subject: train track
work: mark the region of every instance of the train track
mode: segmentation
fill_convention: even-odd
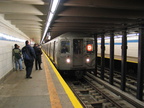
[[[136,96],[137,84],[136,78],[129,76],[127,76],[126,79],[126,92],[127,92],[132,95],[135,96]],[[120,88],[121,84],[121,74],[120,76],[119,72],[114,72],[114,84],[113,85],[119,88]],[[107,82],[109,82],[109,70],[107,69],[105,69],[104,78],[106,79],[103,79]],[[101,69],[99,67],[97,73],[99,74],[97,75],[100,79],[100,73],[102,72],[98,71]],[[89,72],[93,74],[95,73],[93,72]],[[144,87],[144,84],[143,85]],[[144,94],[144,91],[143,92]]]
[[[113,93],[107,89],[103,86],[98,83],[93,79],[88,76],[84,76],[83,79],[83,80],[76,81],[74,80],[72,81],[68,80],[66,81],[67,83],[78,98],[82,104],[85,108],[135,108],[135,106],[131,105],[131,104],[124,100],[119,96]]]
[[[105,88],[107,88],[114,93],[121,97],[128,102],[137,108],[144,108],[144,102],[137,99],[131,94],[128,92],[124,92],[122,91],[118,88],[112,85],[111,85],[105,81],[101,80],[100,78],[96,77],[93,75],[87,72],[87,74],[85,74],[91,78],[89,79],[93,79],[94,81],[100,83],[98,84],[102,84]]]

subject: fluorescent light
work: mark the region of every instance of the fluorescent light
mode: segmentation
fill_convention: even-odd
[[[54,13],[56,9],[59,2],[59,0],[53,0],[53,3],[51,8],[51,12]]]
[[[54,15],[55,14],[51,13],[49,14],[48,23],[51,23],[52,19]]]
[[[58,6],[60,0],[53,0],[49,13],[49,18],[48,16],[47,22],[43,36],[41,42],[41,44],[47,32],[51,22],[53,18],[55,12]]]
[[[47,31],[50,24],[49,21],[46,25],[45,29],[41,42],[41,44],[45,36]]]

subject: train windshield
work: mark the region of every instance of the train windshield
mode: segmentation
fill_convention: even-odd
[[[90,40],[86,42],[87,44],[86,45],[86,49],[87,53],[93,53],[93,42],[94,41]]]
[[[74,44],[73,48],[74,54],[82,54],[83,52],[83,40],[81,39],[74,39],[73,42],[73,46]]]
[[[61,53],[69,53],[70,46],[70,42],[68,41],[61,41]]]

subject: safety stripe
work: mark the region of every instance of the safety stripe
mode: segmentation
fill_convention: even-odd
[[[43,54],[45,54],[45,55],[53,69],[60,82],[68,96],[74,107],[75,108],[83,108],[83,107],[78,100],[74,94],[66,83],[61,76],[58,71],[55,67],[47,56],[44,52],[43,50]]]
[[[62,106],[60,102],[60,100],[57,93],[55,86],[53,83],[51,75],[47,65],[46,66],[46,62],[43,58],[44,67],[46,75],[47,82],[48,86],[48,89],[50,97],[51,108],[62,108]]]

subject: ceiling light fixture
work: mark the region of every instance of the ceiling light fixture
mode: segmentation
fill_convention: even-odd
[[[41,45],[44,39],[44,37],[45,37],[50,25],[52,20],[57,8],[60,1],[61,0],[50,0],[53,1],[51,7],[50,5],[49,17],[47,19],[46,27],[45,28],[41,42]]]

